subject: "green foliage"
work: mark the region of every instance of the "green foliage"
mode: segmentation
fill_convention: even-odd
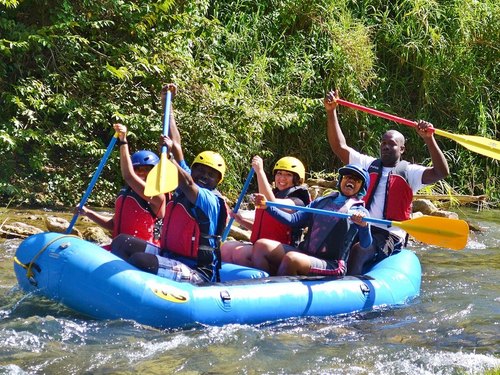
[[[326,140],[325,115],[321,98],[331,88],[339,88],[343,98],[411,119],[423,118],[450,132],[498,138],[499,101],[498,78],[499,3],[493,0],[473,1],[398,0],[390,3],[377,0],[262,0],[212,1],[46,0],[0,1],[0,26],[0,150],[4,165],[0,172],[0,201],[47,205],[73,205],[78,202],[110,140],[114,121],[128,125],[132,149],[155,149],[162,126],[159,91],[166,82],[175,82],[180,90],[173,103],[187,161],[191,161],[197,153],[206,149],[221,151],[230,167],[221,189],[231,197],[237,197],[248,170],[251,157],[257,153],[264,157],[270,172],[273,162],[285,154],[301,158],[309,171],[334,171],[341,163],[332,154]],[[437,139],[451,164],[452,176],[447,180],[459,193],[488,195],[498,201],[499,162],[471,153],[450,140]],[[379,138],[388,122],[341,107],[339,118],[349,144],[364,152],[377,155]],[[106,166],[89,200],[94,205],[110,205],[121,183],[116,151]],[[408,128],[402,129],[408,140],[407,159],[428,164],[429,156],[420,138]]]

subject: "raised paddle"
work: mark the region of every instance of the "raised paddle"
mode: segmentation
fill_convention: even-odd
[[[469,228],[468,223],[462,220],[433,216],[423,216],[417,218],[404,221],[391,221],[382,219],[370,218],[362,218],[366,222],[385,225],[388,227],[395,226],[400,227],[417,240],[421,242],[455,250],[461,250],[466,246],[469,232]],[[344,213],[320,209],[282,204],[274,202],[267,201],[265,205],[274,207],[309,212],[315,214],[319,214],[344,218],[349,218],[351,215]]]
[[[443,130],[432,128],[432,131],[436,134],[440,135],[453,140],[470,150],[479,154],[499,160],[500,160],[500,142],[487,138],[477,136],[459,135],[453,134]],[[341,99],[335,99],[338,104],[362,111],[383,118],[405,125],[413,127],[417,127],[417,122],[408,120],[403,118],[357,104]]]
[[[118,137],[118,133],[115,133],[110,142],[89,184],[85,192],[71,221],[66,231],[66,234],[70,234],[78,218],[80,211],[85,204],[92,191],[93,187],[94,187],[99,176],[105,164],[111,153],[116,142]]]
[[[233,211],[236,214],[238,211],[244,196],[246,193],[250,184],[252,178],[254,174],[254,170],[252,167],[249,172],[245,182],[242,190],[234,208]],[[225,241],[230,231],[230,229],[235,218],[231,217],[222,235],[221,240],[223,242]]]
[[[177,167],[167,158],[167,147],[162,145],[160,160],[158,164],[148,173],[146,180],[146,185],[144,191],[144,195],[151,197],[172,191],[176,189],[178,185],[178,172]],[[163,122],[163,135],[168,135],[169,131],[169,118],[171,103],[171,91],[169,90],[166,94]]]

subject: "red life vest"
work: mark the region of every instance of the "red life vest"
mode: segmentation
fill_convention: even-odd
[[[120,234],[127,234],[150,242],[156,245],[160,244],[158,232],[155,236],[155,226],[159,220],[151,208],[150,204],[129,187],[124,187],[121,190],[115,202],[114,226],[113,231],[113,238]]]
[[[227,212],[224,200],[217,192],[214,192],[218,198],[221,209],[218,220],[216,234],[209,235],[210,220],[201,209],[197,207],[186,198],[184,194],[180,194],[167,204],[161,235],[161,249],[175,254],[181,256],[197,260],[199,266],[205,266],[213,262],[213,251],[217,251],[217,244],[215,247],[210,243],[217,243],[217,237],[224,231],[227,216]],[[193,209],[195,213],[193,216]]]
[[[273,217],[264,209],[256,209],[254,223],[253,222],[250,241],[254,243],[259,239],[263,238],[277,241],[281,243],[290,245],[297,239],[293,237],[299,237],[302,231],[298,231],[297,235],[294,236],[293,228],[287,225],[282,223]],[[294,186],[283,191],[278,191],[277,188],[274,192],[276,198],[284,199],[288,198],[294,192],[302,189],[308,191],[302,186]],[[308,202],[304,202],[304,204],[309,204],[309,200]]]
[[[400,161],[388,175],[387,184],[385,190],[385,198],[383,212],[383,218],[389,220],[401,221],[410,219],[412,210],[413,192],[406,179],[406,170],[409,163],[406,161]],[[369,209],[372,203],[375,191],[379,184],[383,168],[382,163],[380,159],[376,159],[369,166],[368,171],[370,174],[370,184],[366,196],[363,198],[366,203],[366,208]]]
[[[292,228],[289,226],[280,222],[269,214],[265,209],[256,209],[255,214],[255,219],[252,228],[250,242],[255,243],[259,239],[263,238],[277,241],[281,243],[290,245],[292,241]]]

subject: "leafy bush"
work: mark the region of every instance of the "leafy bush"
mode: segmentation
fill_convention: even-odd
[[[309,170],[330,172],[341,165],[332,154],[326,140],[325,117],[322,98],[330,88],[339,88],[346,99],[412,119],[423,118],[450,132],[498,138],[498,3],[491,0],[480,2],[470,0],[439,3],[432,0],[364,1],[295,0],[179,1],[78,0],[0,1],[0,19],[0,90],[0,150],[4,160],[0,175],[0,201],[36,205],[76,205],[86,187],[113,134],[111,124],[119,121],[129,126],[131,149],[155,149],[162,126],[159,93],[163,84],[174,81],[180,89],[173,103],[187,161],[206,148],[220,151],[230,167],[222,189],[230,198],[238,195],[254,154],[263,156],[270,171],[274,162],[284,154],[301,158]],[[468,151],[454,142],[443,138],[437,140],[446,153],[453,174],[447,181],[461,194],[488,194],[498,200],[498,162]],[[341,107],[341,124],[349,143],[364,152],[377,154],[379,138],[388,122]],[[96,205],[111,205],[121,183],[117,153],[113,153],[89,201]],[[417,135],[409,129],[402,129],[408,140],[408,160],[429,163],[429,156]]]

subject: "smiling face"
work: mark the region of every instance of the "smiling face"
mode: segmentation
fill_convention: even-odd
[[[385,133],[382,138],[380,146],[380,156],[383,166],[388,167],[394,167],[399,161],[405,149],[405,141],[404,136],[400,133],[394,130],[390,130]]]
[[[340,189],[343,195],[347,196],[348,197],[356,196],[359,192],[361,189],[363,184],[363,180],[358,176],[354,174],[345,174],[344,176],[343,174],[340,184]]]
[[[294,179],[294,173],[282,170],[277,170],[274,177],[274,180],[276,188],[281,191],[289,188],[295,186]]]
[[[191,169],[191,176],[194,182],[199,186],[211,190],[215,189],[221,179],[221,173],[213,168],[203,164],[195,163]]]

